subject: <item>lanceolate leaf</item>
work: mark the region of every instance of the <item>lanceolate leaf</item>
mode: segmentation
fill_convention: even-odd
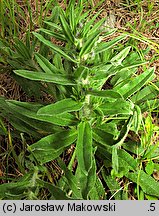
[[[81,186],[82,192],[81,190],[84,199],[88,199],[89,197],[89,195],[94,186],[96,182],[96,162],[94,157],[93,156],[92,162],[92,166],[88,173],[89,174],[85,176],[85,175],[84,173],[82,177],[81,175],[81,182],[80,180]]]
[[[43,22],[45,23],[54,29],[61,31],[62,31],[62,30],[61,26],[58,25],[52,22],[46,21]]]
[[[128,134],[132,124],[133,118],[131,115],[129,118],[125,123],[123,127],[120,132],[119,140],[118,141],[115,145],[116,147],[120,147],[124,142]]]
[[[117,148],[113,146],[112,149],[112,167],[117,175],[119,168],[118,156],[118,152],[117,154],[118,149]]]
[[[44,115],[38,115],[32,117],[37,119],[57,125],[62,126],[71,126],[76,125],[78,124],[78,120],[75,117],[75,116],[69,113],[63,113],[61,114],[52,116]]]
[[[159,92],[156,88],[155,86],[150,85],[149,85],[145,87],[139,91],[134,95],[131,98],[132,101],[137,104],[140,104],[145,101],[150,100],[157,97],[159,93]],[[156,84],[155,85],[157,84],[157,87],[159,87],[159,83],[154,83]]]
[[[129,45],[128,47],[127,47],[124,49],[122,51],[112,58],[110,62],[114,65],[116,66],[121,65],[121,64],[124,59],[128,54],[131,48]]]
[[[4,112],[3,111],[3,116],[6,117],[15,128],[21,131],[29,133],[29,134],[34,133],[41,132],[41,134],[48,132],[53,132],[54,130],[54,125],[49,123],[49,124],[47,123],[36,119],[30,118],[30,114],[35,113],[41,107],[43,107],[40,104],[28,103],[11,100],[7,100],[5,105],[3,106]]]
[[[119,163],[123,163],[125,165],[123,166],[127,166],[130,170],[136,170],[138,167],[137,159],[136,161],[129,153],[122,149],[118,149],[118,153]],[[133,143],[132,144],[133,146]]]
[[[116,138],[117,140],[117,136],[118,137],[120,132],[119,131],[117,127],[117,124],[114,122],[107,122],[109,123],[104,123],[96,127],[99,129],[105,131],[105,132],[113,135],[115,140]]]
[[[105,194],[106,196],[105,191],[105,189],[99,176],[96,176],[96,181],[94,187],[92,187],[92,189],[89,194],[90,198],[90,200],[99,200],[103,199],[101,200],[105,199]]]
[[[96,169],[95,160],[93,160],[93,156],[92,137],[92,130],[89,122],[87,121],[82,121],[78,126],[78,135],[76,149],[77,158],[78,162],[78,166],[80,174],[80,182],[81,192],[83,196],[84,199],[87,199],[90,191],[95,183],[96,179]]]
[[[108,77],[113,75],[117,73],[113,68],[114,67],[110,64],[106,64],[108,65],[101,66],[103,65],[95,67],[94,66],[93,71],[95,74],[93,78],[93,79],[98,80],[103,79],[107,80]]]
[[[52,195],[52,199],[57,200],[69,200],[70,198],[66,195],[64,191],[63,191],[58,187],[54,186],[54,185],[42,180],[38,179],[35,181],[41,186],[39,187],[47,188],[51,194]]]
[[[44,33],[49,35],[57,39],[62,41],[66,41],[66,39],[63,34],[58,33],[53,31],[54,30],[49,30],[41,28],[39,30]]]
[[[36,52],[35,57],[40,66],[43,70],[45,73],[50,74],[61,73],[61,71],[52,64],[44,57],[40,54],[38,52],[37,54]]]
[[[90,36],[95,32],[98,30],[99,30],[99,29],[102,25],[106,19],[105,17],[103,18],[94,25],[88,33],[88,36]]]
[[[95,13],[97,14],[92,17],[92,14],[90,15],[88,19],[90,19],[84,26],[82,30],[82,35],[83,37],[86,36],[94,22],[101,12],[100,10],[98,13]]]
[[[113,89],[117,90],[121,95],[123,95],[124,98],[127,98],[139,90],[140,90],[140,88],[144,85],[150,80],[152,80],[154,72],[154,68],[150,68],[140,75],[136,76],[135,78],[131,78],[129,79],[124,83],[122,82]]]
[[[76,19],[74,20],[75,22],[75,26],[76,26],[80,23],[82,23],[86,20],[88,15],[89,15],[90,11],[83,12],[83,2],[81,1],[79,1],[80,6],[81,5],[79,10],[79,8],[75,8],[76,14]]]
[[[71,170],[68,169],[63,161],[59,158],[58,163],[62,170],[63,170],[64,174],[64,175],[66,178],[71,190],[72,190],[73,194],[73,197],[77,199],[81,199],[82,198],[81,195],[78,185],[78,181],[77,176],[73,175],[73,172],[72,174]]]
[[[140,107],[143,113],[144,112],[149,110],[153,110],[159,107],[159,99],[152,99],[154,100],[149,100],[141,104]]]
[[[140,107],[137,105],[135,105],[134,109],[133,118],[133,122],[132,127],[133,125],[133,131],[134,129],[135,133],[138,133],[138,131],[140,128],[141,123],[142,119],[142,115]]]
[[[80,58],[81,57],[86,54],[92,51],[92,47],[94,47],[95,41],[96,43],[99,36],[100,31],[96,31],[95,33],[91,35],[83,45],[81,50],[79,54]]]
[[[152,175],[154,171],[154,170],[155,166],[154,168],[155,163],[154,165],[153,161],[149,161],[146,165],[145,170],[148,175]]]
[[[28,191],[28,188],[31,188],[31,182],[28,180],[24,181],[22,181],[10,183],[2,184],[0,186],[0,199],[8,199],[8,196],[11,200],[11,196],[13,198],[14,196],[14,198],[19,195],[23,194],[23,193]]]
[[[145,173],[144,171],[140,170],[140,171],[132,173],[129,173],[125,176],[128,178],[132,181],[138,183],[141,187],[144,193],[148,194],[152,196],[156,196],[159,197],[159,182],[155,181],[152,177]]]
[[[120,36],[108,42],[104,42],[99,45],[95,50],[95,53],[99,53],[104,51],[112,47],[118,43],[119,42],[125,39],[127,36],[123,35]]]
[[[65,36],[66,34],[66,39],[67,39],[72,43],[74,43],[74,37],[71,31],[71,29],[66,20],[64,16],[62,15],[60,15],[60,20]]]
[[[76,85],[76,83],[72,80],[71,80],[66,76],[59,74],[48,74],[40,72],[36,72],[24,70],[15,70],[14,73],[16,73],[18,75],[28,79],[33,80],[47,82],[59,84],[64,85]]]
[[[44,134],[50,132],[54,131],[53,126],[52,124],[52,129],[50,124],[46,125],[46,122],[37,122],[37,121],[24,116],[22,114],[18,113],[15,112],[15,110],[9,109],[9,105],[7,111],[1,110],[2,112],[2,116],[7,119],[10,123],[15,129],[25,133],[29,134],[29,135],[37,138],[38,137],[44,133]]]
[[[122,99],[119,99],[114,102],[108,102],[101,105],[99,107],[102,111],[104,114],[105,115],[119,115],[117,114],[129,115],[133,114],[132,108],[133,110],[133,108],[131,103]]]
[[[34,103],[24,102],[13,100],[5,100],[5,104],[6,102],[7,104],[8,105],[16,111],[18,112],[18,111],[24,115],[29,116],[29,114],[34,113],[35,113],[42,107],[44,106],[42,104]]]
[[[73,62],[77,63],[77,61],[72,58],[68,55],[62,50],[57,46],[51,42],[47,40],[41,35],[35,32],[33,34],[43,43],[47,46],[51,48],[54,52],[59,54],[65,58]]]
[[[102,145],[102,147],[104,147],[107,151],[111,153],[112,151],[111,144],[112,146],[114,142],[113,137],[114,136],[110,134],[97,128],[93,128],[93,137],[94,141],[96,141],[98,145]]]
[[[103,170],[102,175],[107,185],[108,186],[110,191],[112,195],[111,197],[116,199],[117,200],[122,200],[123,191],[121,189],[120,191],[121,187],[115,179],[114,177],[113,179],[113,177],[109,175],[109,176],[106,175],[104,171]]]
[[[85,121],[87,122],[83,121],[85,122],[81,122],[78,126],[78,136],[76,148],[78,163],[81,169],[87,175],[90,169],[91,169],[92,163],[92,144],[92,130],[89,122]]]
[[[82,102],[78,102],[70,98],[66,99],[64,99],[53,104],[52,104],[45,106],[38,110],[37,114],[40,115],[54,116],[55,115],[64,113],[68,112],[77,111],[81,109],[83,105],[83,103]]]
[[[111,84],[115,87],[116,86],[120,83],[126,80],[127,79],[128,79],[134,74],[137,72],[137,68],[136,67],[134,68],[129,68],[126,66],[127,67],[117,66],[119,67],[115,67],[117,68],[115,69],[117,73],[116,72],[115,76],[113,76],[111,80]]]
[[[25,61],[27,59],[31,59],[32,57],[31,52],[27,46],[19,39],[18,38],[14,38],[15,44],[14,45],[19,54],[25,58]]]
[[[136,141],[129,141],[123,144],[123,148],[132,153],[136,155],[143,155],[145,150],[144,147],[141,146],[141,143],[137,143]]]
[[[99,91],[91,90],[87,92],[88,94],[100,97],[106,97],[118,99],[118,98],[122,98],[122,97],[118,92],[111,90],[103,90]]]
[[[45,163],[55,159],[63,152],[65,148],[72,144],[73,144],[77,137],[77,133],[76,130],[67,130],[69,131],[65,131],[57,133],[47,136],[43,138],[37,142],[28,147],[28,151],[29,150],[31,154],[31,158],[34,157],[41,163]]]
[[[71,6],[70,4],[70,16],[69,18],[70,26],[73,33],[75,29],[75,24],[76,20],[75,22],[76,17],[75,16],[75,11],[73,3]]]
[[[37,111],[42,107],[42,105],[30,103],[25,102],[11,101],[7,101],[7,103],[12,109],[21,114],[23,115],[21,116],[26,116],[32,119],[40,120],[41,121],[47,122],[61,126],[77,125],[77,120],[74,115],[73,115],[69,113],[64,113],[57,115],[52,116],[44,115],[37,115]]]

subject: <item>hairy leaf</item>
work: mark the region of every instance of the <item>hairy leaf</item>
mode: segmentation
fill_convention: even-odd
[[[7,103],[12,109],[21,114],[22,114],[22,119],[23,121],[23,116],[26,116],[32,119],[34,119],[42,121],[47,122],[61,126],[66,126],[73,125],[77,124],[77,120],[74,115],[73,115],[69,113],[64,113],[57,115],[52,116],[44,115],[37,115],[37,111],[42,107],[43,107],[42,105],[38,104],[29,103],[25,102],[13,101],[7,101]],[[30,121],[29,119],[27,120],[31,122],[32,120]]]
[[[64,34],[65,34],[66,39],[72,43],[74,43],[74,37],[71,31],[71,29],[64,16],[63,15],[62,13],[60,16],[61,27],[62,26]]]
[[[38,179],[37,178],[37,182],[41,187],[46,188],[49,190],[52,196],[50,197],[54,200],[69,200],[71,199],[67,196],[65,192],[60,189],[59,187],[55,186],[54,185],[42,180]]]
[[[80,58],[81,57],[87,54],[92,51],[92,49],[94,46],[95,42],[97,42],[97,39],[99,36],[100,31],[96,31],[95,33],[90,36],[82,46],[81,50],[79,54]]]
[[[137,160],[134,159],[129,153],[122,149],[118,149],[118,155],[120,165],[121,163],[125,166],[126,166],[130,169],[132,170],[136,170],[138,166]]]
[[[90,18],[87,18],[88,21],[84,26],[82,30],[82,35],[83,37],[87,35],[87,33],[89,33],[91,27],[95,21],[97,17],[98,17],[101,12],[102,11],[98,11],[98,13],[96,13],[93,17],[92,14],[88,17]]]
[[[40,66],[43,70],[45,73],[50,74],[52,74],[50,75],[57,73],[55,74],[60,73],[62,72],[52,64],[48,61],[50,60],[48,60],[40,54],[38,53],[35,54],[36,59]]]
[[[78,126],[78,131],[77,148],[77,154],[78,162],[80,167],[83,172],[87,174],[91,168],[92,164],[92,131],[89,122],[81,122]]]
[[[105,148],[106,148],[106,150],[110,152],[112,151],[111,146],[114,144],[113,135],[102,130],[98,128],[93,128],[93,138],[97,143],[101,145]]]
[[[110,41],[106,42],[104,42],[99,45],[98,46],[95,50],[95,53],[100,53],[106,50],[111,48],[119,42],[123,40],[127,37],[126,35],[122,35]]]
[[[153,178],[144,172],[145,171],[139,170],[141,171],[133,173],[129,173],[125,176],[134,182],[138,182],[142,189],[144,193],[149,194],[147,195],[155,196],[159,197],[159,182],[155,181],[154,178]]]
[[[95,161],[93,160],[93,156],[92,137],[92,130],[89,122],[85,121],[82,121],[78,126],[78,136],[77,140],[76,151],[80,173],[81,177],[80,176],[81,186],[81,192],[83,196],[84,200],[88,198],[89,191],[92,189],[91,185],[94,186],[91,184],[95,184],[95,174],[96,170],[95,165]]]
[[[142,74],[135,77],[136,78],[131,78],[127,80],[124,82],[122,82],[114,88],[117,91],[122,95],[123,95],[124,98],[128,98],[129,97],[136,92],[149,81],[152,80],[154,72],[154,68],[149,68],[151,69],[148,69],[143,73]]]
[[[111,193],[111,198],[115,198],[115,200],[121,200],[126,197],[124,192],[123,191],[121,187],[118,183],[116,179],[109,175],[109,176],[106,175],[104,171],[102,171],[102,175],[104,179],[104,180],[109,188],[109,189]]]
[[[63,171],[64,171],[64,175],[69,185],[71,190],[72,190],[73,194],[73,197],[77,198],[75,199],[80,199],[82,198],[81,195],[78,185],[78,181],[77,176],[73,175],[73,172],[72,174],[71,170],[68,169],[65,164],[60,158],[58,161],[58,163]]]
[[[66,40],[65,36],[62,34],[52,31],[54,30],[43,29],[45,28],[40,28],[39,31],[40,31],[55,38],[58,40],[63,41],[65,42]]]
[[[106,97],[118,99],[118,98],[122,98],[122,97],[118,92],[111,90],[103,90],[99,91],[95,90],[91,90],[86,92],[91,95],[93,95],[99,97]]]
[[[55,115],[64,113],[69,112],[77,111],[81,109],[83,105],[83,103],[79,102],[76,101],[70,98],[66,98],[68,99],[64,99],[52,104],[45,106],[38,110],[37,114],[40,115],[54,116]]]
[[[53,134],[45,137],[41,139],[37,142],[29,146],[28,147],[29,152],[31,153],[31,158],[35,158],[41,163],[45,163],[55,159],[63,152],[65,148],[72,144],[73,144],[77,137],[77,134],[76,130],[67,130],[69,131],[65,131]]]
[[[116,115],[120,114],[127,115],[132,115],[133,113],[132,108],[133,110],[133,105],[129,102],[122,99],[119,99],[114,102],[110,102],[104,103],[98,107],[102,110],[102,111],[104,114],[105,115]]]
[[[72,80],[70,79],[66,76],[59,74],[48,74],[40,72],[36,72],[24,70],[14,70],[14,74],[15,73],[18,75],[28,79],[33,80],[47,82],[59,84],[64,85],[76,85],[76,83]]]
[[[117,174],[119,170],[118,154],[117,150],[118,152],[118,149],[116,147],[112,147],[112,168],[113,168],[115,173]]]
[[[131,99],[134,103],[139,104],[145,101],[151,100],[157,97],[159,93],[158,89],[157,88],[159,87],[159,83],[155,83],[155,85],[154,86],[150,85],[146,86],[135,94],[135,95],[132,96]]]
[[[127,47],[124,49],[110,60],[111,63],[116,66],[121,65],[122,61],[125,59],[129,52],[131,48],[129,45],[128,47]]]
[[[51,48],[54,52],[59,54],[65,58],[73,62],[77,63],[77,61],[76,60],[72,58],[68,55],[60,48],[59,47],[48,40],[46,40],[43,36],[38,33],[34,32],[33,34],[43,43],[47,46]]]
[[[119,131],[117,128],[117,124],[114,122],[107,122],[109,123],[105,123],[98,126],[96,127],[99,128],[101,130],[105,131],[107,133],[114,135],[114,139],[118,139],[116,138],[118,137],[120,132]]]
[[[135,133],[138,133],[138,131],[140,128],[142,120],[142,115],[140,107],[137,105],[135,105],[134,109],[133,118],[133,122],[132,126]]]

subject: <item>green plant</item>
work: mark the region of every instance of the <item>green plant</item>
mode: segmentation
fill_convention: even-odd
[[[52,1],[39,2],[37,0],[32,3],[29,0],[21,2],[21,3],[15,0],[0,1],[0,27],[1,31],[0,38],[0,73],[9,73],[17,82],[27,94],[27,95],[31,97],[35,97],[39,101],[43,96],[41,92],[45,92],[50,93],[51,89],[46,89],[39,83],[32,81],[27,81],[27,84],[25,79],[20,78],[13,73],[12,72],[13,69],[17,69],[21,68],[31,70],[39,69],[38,66],[34,60],[34,52],[36,48],[37,39],[32,36],[30,32],[37,28],[37,27],[41,27],[44,23],[43,21],[47,16],[51,16],[52,20],[56,20],[56,16],[51,15],[50,7],[52,8],[58,2],[50,0]],[[40,53],[46,57],[47,57],[47,51],[43,52],[43,46],[41,45]],[[32,86],[34,86],[34,91],[32,91]]]
[[[33,144],[27,146],[27,152],[29,153],[25,158],[25,165],[28,172],[21,178],[16,183],[4,184],[0,186],[0,198],[39,199],[39,192],[44,188],[49,189],[49,194],[47,198],[54,199],[106,199],[108,198],[104,188],[107,185],[115,199],[128,199],[127,191],[129,183],[127,181],[122,190],[116,179],[124,176],[138,185],[146,195],[150,195],[155,197],[159,197],[159,184],[148,174],[141,170],[140,162],[138,157],[134,157],[130,154],[136,143],[129,144],[126,140],[130,132],[138,135],[142,124],[142,112],[147,111],[152,104],[154,109],[158,107],[159,100],[157,99],[159,83],[152,83],[154,76],[154,68],[146,68],[147,62],[141,60],[140,55],[130,46],[126,46],[127,34],[123,34],[110,40],[107,39],[117,30],[104,27],[105,17],[97,22],[96,20],[100,12],[94,15],[88,11],[84,13],[84,5],[80,0],[78,4],[71,0],[65,11],[58,6],[53,9],[57,19],[54,24],[52,18],[45,20],[45,27],[39,29],[39,33],[33,32],[34,37],[36,37],[42,46],[46,56],[39,52],[33,53],[33,61],[36,62],[36,68],[30,70],[22,68],[13,72],[17,75],[32,81],[39,81],[42,85],[50,88],[55,102],[50,104],[38,103],[31,103],[1,99],[0,97],[1,116],[7,118],[12,125],[20,131],[31,135],[38,140]],[[46,164],[56,159],[63,173],[54,185],[49,171]],[[64,153],[72,144],[73,150],[68,164],[65,164],[60,155]],[[53,38],[64,43],[64,46],[57,46],[52,41]],[[142,68],[143,72],[138,75],[138,67]],[[51,183],[44,181],[46,176]]]

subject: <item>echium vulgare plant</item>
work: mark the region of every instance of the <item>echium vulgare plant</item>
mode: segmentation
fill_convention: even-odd
[[[51,199],[105,199],[106,193],[104,189],[102,178],[104,179],[106,185],[111,189],[111,184],[117,185],[115,178],[125,176],[132,181],[136,183],[141,180],[140,186],[144,193],[159,196],[159,184],[142,170],[138,176],[139,167],[136,159],[133,158],[123,146],[129,132],[131,131],[137,134],[140,128],[142,121],[142,112],[146,111],[153,104],[154,108],[158,106],[158,100],[154,101],[158,93],[158,83],[151,85],[154,76],[154,68],[147,68],[147,62],[141,61],[138,53],[134,51],[132,47],[126,44],[127,34],[121,34],[110,40],[111,36],[116,32],[116,29],[110,29],[109,26],[104,26],[106,17],[96,21],[101,11],[94,15],[89,11],[84,12],[84,5],[80,2],[71,1],[65,11],[59,6],[54,7],[52,15],[55,22],[52,22],[52,16],[45,21],[45,28],[41,28],[37,31],[32,33],[35,36],[46,51],[47,55],[43,55],[39,52],[35,53],[36,71],[22,70],[14,70],[14,73],[19,76],[30,80],[37,81],[50,88],[54,99],[54,103],[48,104],[44,104],[5,100],[1,98],[2,110],[2,115],[9,118],[14,127],[21,131],[25,132],[37,137],[40,133],[42,137],[35,143],[26,147],[29,154],[26,159],[37,165],[33,175],[29,174],[20,180],[19,185],[20,189],[17,193],[28,190],[36,194],[35,186],[48,188],[51,194]],[[63,174],[57,184],[49,183],[40,179],[43,165],[56,159],[63,172]],[[67,165],[62,161],[60,155],[72,145],[72,150],[71,159]],[[61,46],[55,45],[52,39],[60,40]],[[138,75],[138,67],[140,66],[143,72]],[[101,163],[104,168],[99,175]],[[156,190],[146,186],[150,183]],[[16,183],[9,187],[17,187],[19,183]],[[46,132],[48,136],[44,136]]]

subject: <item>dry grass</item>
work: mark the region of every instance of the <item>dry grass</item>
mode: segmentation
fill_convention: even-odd
[[[4,98],[19,100],[22,96],[25,93],[23,93],[21,88],[16,82],[9,74],[5,73],[4,74],[0,74],[0,95],[6,97]]]

